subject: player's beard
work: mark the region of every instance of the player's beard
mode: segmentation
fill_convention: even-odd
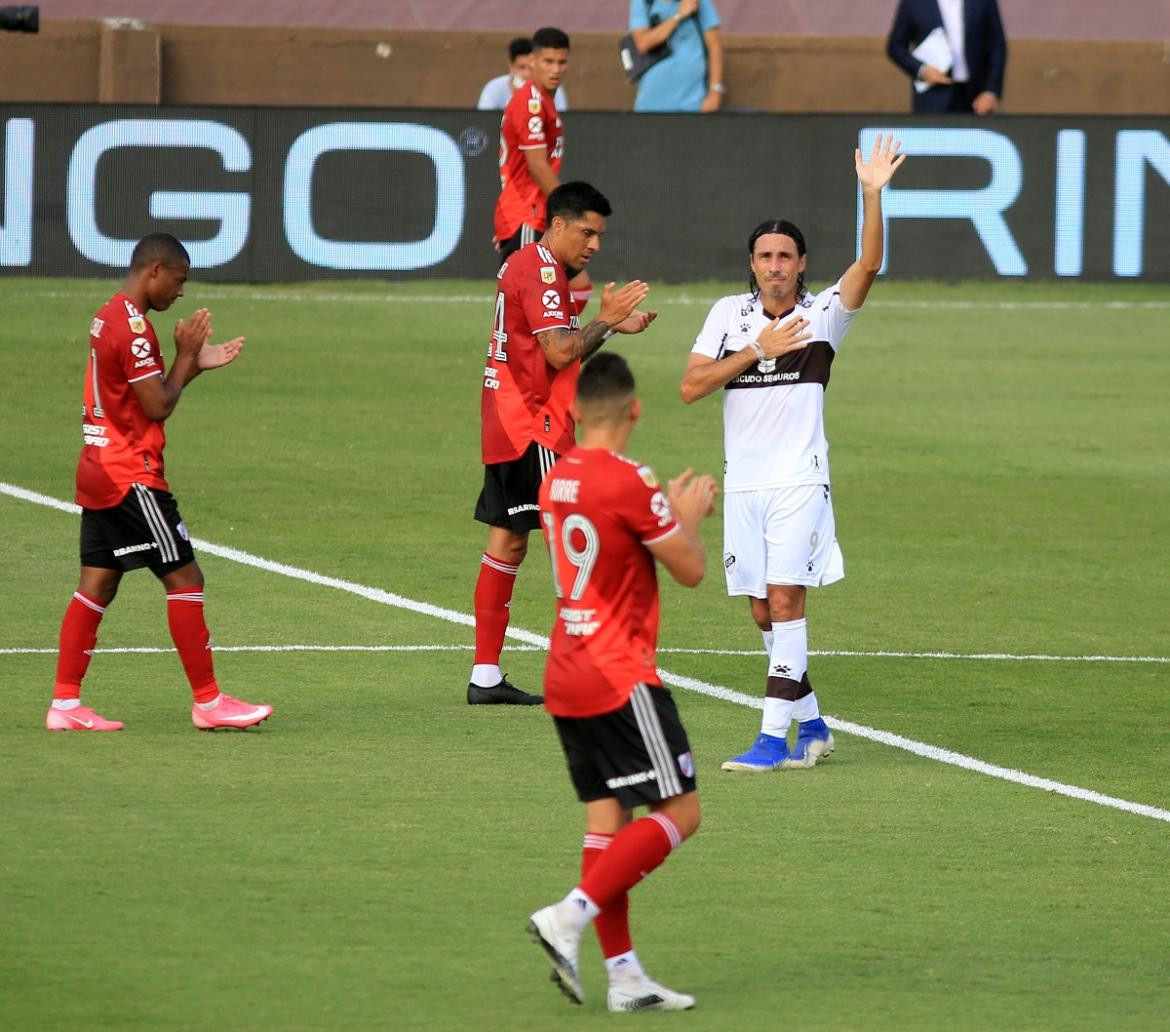
[[[766,285],[763,295],[766,300],[770,302],[770,306],[787,301],[793,300],[795,296],[794,291],[794,284],[785,281],[781,281],[774,284],[770,283]]]
[[[577,268],[565,264],[564,268],[568,279],[571,280],[583,272],[585,267]]]

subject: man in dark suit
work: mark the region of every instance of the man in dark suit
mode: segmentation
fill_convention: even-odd
[[[974,113],[981,116],[996,113],[1001,95],[1007,55],[1006,40],[996,0],[900,0],[887,43],[886,54],[914,80],[913,109],[916,113]],[[936,29],[943,31],[950,53],[949,67],[940,67],[915,56],[912,51]]]

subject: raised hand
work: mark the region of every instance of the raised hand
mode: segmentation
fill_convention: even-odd
[[[204,344],[197,356],[197,365],[200,370],[205,370],[222,367],[234,361],[244,346],[245,338],[238,337],[218,345]]]
[[[875,139],[872,151],[868,161],[863,161],[860,149],[855,149],[855,165],[858,181],[863,188],[881,190],[889,181],[905,159],[906,155],[899,153],[901,143],[890,134],[884,135],[878,134]]]

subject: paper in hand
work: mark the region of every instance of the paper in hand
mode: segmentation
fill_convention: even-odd
[[[954,56],[948,37],[940,25],[930,32],[911,52],[913,58],[949,74],[954,62]],[[914,89],[919,93],[925,92],[931,85],[917,78],[914,82]]]

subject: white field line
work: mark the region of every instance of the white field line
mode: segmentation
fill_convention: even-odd
[[[881,658],[909,658],[976,661],[1149,663],[1170,665],[1170,657],[1088,655],[1080,656],[1033,654],[923,652],[844,650],[808,650],[810,656]],[[353,645],[297,644],[231,646],[215,645],[216,652],[418,652],[473,651],[475,646],[464,644]],[[728,649],[659,647],[658,654],[747,657],[764,655],[762,649]],[[116,647],[95,649],[93,653],[126,654],[158,654],[174,652],[173,647]],[[0,647],[0,655],[56,654],[56,647]],[[545,648],[535,645],[520,645],[509,648],[513,652],[542,652]]]
[[[381,303],[410,302],[421,304],[491,304],[494,295],[486,294],[447,295],[394,293],[351,293],[284,290],[263,291],[202,289],[194,285],[188,289],[195,302],[238,299],[253,302],[274,302]],[[1101,309],[1116,310],[1157,310],[1170,309],[1170,301],[1025,301],[899,300],[879,298],[867,301],[867,308],[946,310],[1052,311]],[[49,299],[93,299],[94,292],[50,290],[34,291],[23,292],[22,296]],[[682,296],[657,300],[658,305],[711,306],[719,298]]]
[[[831,729],[907,751],[919,756],[991,777],[1169,823],[1170,811],[1114,797],[996,765],[882,730],[826,716],[825,721]],[[410,599],[388,592],[269,560],[242,551],[193,538],[192,543],[202,551],[252,567],[307,582],[348,592],[374,601],[467,626],[474,626],[474,616]],[[763,709],[763,700],[727,688],[658,669],[664,683],[754,709]],[[76,505],[0,481],[0,493],[66,512],[80,512]],[[525,644],[546,649],[547,637],[517,628],[508,628],[508,636]]]

